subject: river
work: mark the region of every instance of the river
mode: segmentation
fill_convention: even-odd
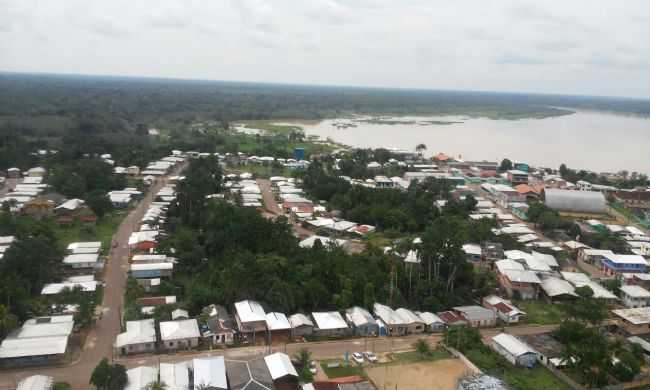
[[[340,129],[332,125],[341,120],[324,120],[320,122],[300,124],[308,135],[316,135],[324,139],[328,138],[347,145],[359,147],[381,147],[413,150],[417,144],[424,143],[427,147],[427,155],[433,155],[441,152],[467,160],[486,160],[499,161],[505,157],[533,165],[557,168],[563,162],[572,168],[592,170],[602,172],[613,172],[625,170],[650,174],[650,119],[591,111],[579,111],[570,115],[540,119],[498,120],[483,118],[451,117],[402,117],[401,120],[409,119],[420,122],[411,124],[381,124],[361,122],[355,127]],[[420,124],[426,120],[461,122],[450,124]]]

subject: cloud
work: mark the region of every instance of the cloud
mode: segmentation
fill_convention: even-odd
[[[645,0],[627,0],[623,2],[594,2],[590,0],[566,0],[559,7],[556,0],[454,0],[353,0],[229,0],[215,1],[193,0],[67,0],[63,2],[45,2],[37,0],[0,0],[0,66],[1,70],[114,74],[275,82],[366,85],[370,86],[523,91],[590,94],[629,94],[650,97],[650,39],[650,4]]]

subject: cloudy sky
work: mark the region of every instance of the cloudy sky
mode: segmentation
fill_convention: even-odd
[[[511,91],[644,97],[650,98],[650,0],[440,0],[59,0],[0,0],[0,71],[73,73],[190,78],[229,80],[443,89]]]

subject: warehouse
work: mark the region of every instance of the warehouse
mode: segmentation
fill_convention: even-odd
[[[557,211],[568,212],[596,214],[604,214],[606,211],[606,200],[604,195],[600,192],[554,189],[544,189],[544,195],[545,205],[550,208]]]

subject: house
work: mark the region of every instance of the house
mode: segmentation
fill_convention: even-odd
[[[407,334],[419,334],[424,332],[425,328],[425,324],[419,316],[413,312],[405,308],[398,308],[395,312],[399,316],[404,319],[407,326]]]
[[[454,311],[445,311],[437,313],[437,316],[445,323],[446,327],[450,326],[461,325],[467,325],[468,323],[465,317],[458,313]]]
[[[606,200],[604,195],[600,192],[571,190],[547,188],[543,192],[544,203],[548,207],[559,212],[563,212],[593,214],[606,214]]]
[[[531,368],[537,363],[537,354],[535,350],[514,336],[506,333],[501,333],[496,336],[492,337],[491,345],[494,350],[513,365]]]
[[[422,312],[416,311],[415,313],[422,321],[425,325],[425,330],[428,332],[441,332],[445,330],[446,326],[445,322],[441,318],[434,314],[430,312]]]
[[[224,306],[212,304],[203,309],[203,314],[207,316],[207,330],[201,333],[204,338],[209,338],[213,346],[233,345],[235,334],[234,325],[234,321]]]
[[[165,305],[175,304],[177,301],[176,296],[158,296],[154,297],[147,297],[137,298],[136,302],[141,308],[141,313],[147,315],[152,315],[156,307],[160,306]]]
[[[513,297],[521,299],[535,299],[538,297],[541,281],[534,272],[524,269],[523,265],[513,260],[499,260],[494,263],[497,270],[498,280],[500,285],[506,293],[508,297]]]
[[[340,313],[334,311],[330,312],[313,312],[312,317],[315,323],[314,334],[320,337],[331,337],[344,336],[350,334],[351,330],[347,325]]]
[[[32,177],[42,177],[46,175],[47,171],[45,168],[41,167],[36,167],[29,169],[27,172],[27,176]]]
[[[491,264],[495,262],[504,258],[504,254],[503,245],[500,243],[488,242],[484,242],[482,246],[482,256],[485,261]]]
[[[472,327],[488,327],[496,325],[496,314],[491,310],[478,306],[462,306],[454,307],[453,310],[458,313],[467,320],[468,325]]]
[[[620,274],[619,276],[623,284],[632,285],[637,285],[645,288],[646,289],[650,290],[650,274],[646,273],[626,273],[624,274]]]
[[[610,291],[605,288],[601,285],[596,282],[591,280],[588,275],[578,272],[568,272],[562,271],[561,273],[562,277],[570,283],[576,288],[588,286],[592,290],[594,298],[603,300],[607,303],[612,304],[618,301],[618,297]]]
[[[494,295],[491,295],[483,298],[483,306],[488,309],[493,310],[497,316],[500,320],[507,324],[518,323],[522,317],[523,317],[527,314],[520,310],[515,306],[510,301]]]
[[[75,199],[70,199],[66,201],[58,206],[54,208],[54,211],[57,216],[68,215],[69,217],[84,207],[85,201],[81,199]]]
[[[388,328],[390,336],[405,336],[408,332],[408,325],[407,320],[401,317],[398,313],[388,306],[377,303],[373,304],[373,309],[375,316],[385,323]]]
[[[650,307],[642,307],[640,308],[632,308],[612,310],[612,313],[619,318],[618,324],[619,328],[629,335],[641,335],[650,333]]]
[[[70,267],[73,269],[93,269],[100,268],[101,264],[99,260],[99,255],[95,253],[89,254],[75,254],[64,257],[63,262],[65,265]]]
[[[605,258],[605,256],[613,255],[614,254],[611,250],[607,250],[593,249],[585,246],[581,246],[583,247],[578,248],[578,260],[591,264],[595,265],[600,266],[601,260]]]
[[[524,183],[523,184],[515,185],[514,189],[515,188],[517,192],[525,197],[526,201],[535,201],[539,199],[540,195],[539,190],[536,188],[528,184]]]
[[[541,286],[543,292],[545,296],[548,301],[553,302],[571,300],[578,298],[574,288],[568,281],[554,277],[547,277],[542,281]]]
[[[507,180],[512,184],[510,185],[515,186],[523,184],[528,184],[528,172],[523,171],[519,170],[510,170],[508,171],[507,172]]]
[[[374,336],[378,335],[378,326],[373,316],[366,310],[360,307],[356,306],[346,310],[345,316],[347,322],[352,329],[354,335],[361,336]]]
[[[311,335],[314,329],[314,325],[310,318],[304,314],[300,313],[297,313],[290,316],[289,319],[292,329],[292,338],[299,338]]]
[[[289,341],[291,337],[291,325],[285,314],[277,312],[271,312],[266,314],[266,321],[270,339],[269,342],[278,341]]]
[[[616,201],[623,204],[626,208],[634,210],[646,210],[650,209],[650,191],[646,190],[619,190],[621,191],[616,191],[613,195]]]
[[[19,382],[18,382],[16,390],[54,390],[54,378],[49,376],[41,375],[33,375],[23,379]]]
[[[274,383],[264,358],[258,358],[250,360],[225,360],[228,382],[231,390],[253,390],[274,389]]]
[[[166,383],[166,390],[186,390],[190,389],[190,374],[191,360],[186,362],[174,363],[159,363],[159,376],[160,382]]]
[[[632,308],[645,307],[650,306],[650,291],[649,291],[642,287],[637,285],[624,285],[619,288],[622,301],[626,308]]]
[[[161,348],[165,350],[169,350],[190,349],[198,346],[200,334],[196,319],[187,319],[189,320],[166,321],[160,322],[159,326],[160,330]]]
[[[264,360],[270,373],[274,386],[278,390],[299,390],[298,379],[298,374],[288,355],[280,352],[277,352],[270,355],[265,356]]]
[[[601,269],[606,275],[613,276],[622,273],[642,273],[646,272],[647,261],[645,260],[643,256],[637,255],[632,255],[613,254],[607,255],[601,261]]]
[[[117,335],[114,345],[119,354],[125,355],[134,353],[155,352],[156,336],[155,322],[154,319],[144,319],[146,320],[130,321],[126,321],[126,331]]]
[[[174,262],[164,262],[160,263],[143,263],[131,264],[129,267],[131,276],[136,279],[168,278],[172,277],[174,266]]]
[[[246,300],[235,303],[235,319],[240,335],[244,340],[249,341],[256,342],[257,334],[261,334],[264,335],[267,329],[266,314],[263,308],[258,302],[250,300]],[[250,336],[253,340],[248,340]]]
[[[215,357],[193,358],[193,382],[194,388],[202,386],[205,388],[212,390],[228,390],[228,380],[226,370],[225,360],[223,356],[213,356]]]
[[[475,263],[479,263],[481,261],[482,257],[482,249],[480,245],[474,244],[464,244],[462,248],[465,254],[467,261]]]
[[[550,366],[556,368],[560,368],[566,365],[565,360],[562,356],[564,351],[564,345],[554,338],[551,333],[542,333],[540,334],[535,334],[519,336],[519,338],[536,352],[538,361],[547,366]]]
[[[20,366],[57,363],[66,355],[69,338],[72,333],[74,323],[72,314],[61,316],[37,317],[26,321],[21,328],[16,329],[5,338],[0,345],[0,361],[3,365],[14,366]]]
[[[538,262],[545,263],[551,270],[555,270],[559,269],[559,265],[557,261],[554,256],[550,254],[546,254],[534,251],[532,251],[532,255],[534,259]]]
[[[143,366],[139,366],[126,371],[128,381],[123,390],[141,390],[145,389],[149,384],[158,380],[158,370],[153,367]]]

